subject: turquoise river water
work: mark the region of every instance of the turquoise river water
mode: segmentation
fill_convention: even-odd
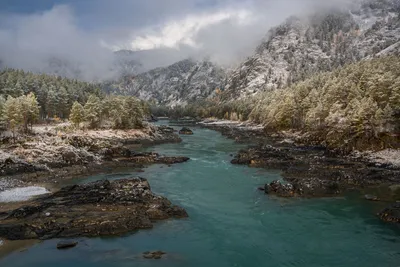
[[[59,240],[49,240],[36,245],[23,252],[16,252],[0,260],[0,267],[73,267],[106,267],[150,266],[230,267],[237,266],[305,267],[330,266],[395,267],[400,265],[400,232],[397,227],[380,222],[374,215],[382,204],[366,202],[357,194],[336,198],[318,199],[280,199],[269,197],[258,191],[257,187],[280,177],[279,170],[252,169],[245,166],[230,165],[231,155],[243,147],[211,130],[196,128],[194,136],[183,136],[183,143],[159,145],[148,149],[162,154],[187,156],[191,158],[189,162],[168,167],[156,165],[146,169],[140,176],[148,179],[154,192],[166,196],[175,204],[180,205],[186,209],[190,217],[182,220],[170,220],[157,223],[153,229],[141,231],[123,237],[86,239],[80,237],[78,247],[60,252],[54,247]],[[79,182],[85,182],[100,179],[115,179],[138,175],[135,171],[128,171],[121,173],[93,176]],[[168,253],[165,258],[158,260],[147,260],[142,258],[142,252],[150,250],[162,250]]]

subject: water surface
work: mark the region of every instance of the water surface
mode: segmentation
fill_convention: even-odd
[[[191,136],[183,136],[183,143],[159,145],[148,149],[162,154],[187,156],[191,158],[190,162],[171,166],[154,165],[139,175],[148,179],[154,192],[168,197],[173,203],[183,206],[189,214],[190,218],[181,220],[170,220],[158,223],[152,229],[117,238],[77,239],[81,242],[76,248],[65,251],[59,251],[54,248],[58,240],[51,240],[36,245],[25,251],[12,254],[0,261],[0,266],[15,267],[29,266],[52,267],[74,267],[172,266],[210,267],[255,266],[288,266],[292,267],[335,266],[391,267],[400,265],[400,233],[397,227],[380,222],[374,215],[382,204],[367,202],[357,195],[336,198],[307,200],[295,199],[288,200],[269,197],[258,191],[257,187],[269,181],[281,178],[278,170],[253,169],[243,166],[230,165],[231,155],[243,147],[211,130],[195,128],[195,134]],[[139,174],[128,171],[121,173],[93,176],[79,182],[85,182],[100,179],[119,179]],[[140,254],[149,250],[162,250],[168,253],[166,259],[156,260],[144,260]]]

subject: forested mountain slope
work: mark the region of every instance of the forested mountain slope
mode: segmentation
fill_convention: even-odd
[[[378,58],[365,60],[345,66],[334,71],[316,74],[305,80],[277,90],[269,90],[250,97],[229,101],[218,99],[207,103],[203,102],[186,108],[182,113],[187,116],[214,117],[235,120],[247,120],[264,125],[268,133],[287,131],[295,132],[305,143],[323,144],[331,148],[339,148],[345,151],[372,149],[400,148],[400,56],[384,56]]]
[[[152,100],[161,105],[173,106],[180,105],[184,105],[188,103],[208,98],[214,95],[216,91],[224,85],[226,79],[224,70],[207,60],[199,61],[188,59],[176,63],[170,66],[155,69],[141,74],[125,77],[119,81],[110,83],[105,86],[106,90],[109,92],[126,95],[133,95],[145,100]]]
[[[332,70],[343,65],[378,56],[394,54],[399,54],[400,48],[400,2],[392,0],[366,0],[359,4],[354,4],[352,9],[333,10],[305,17],[291,17],[283,24],[270,30],[267,36],[257,49],[254,55],[241,64],[229,77],[226,87],[226,98],[230,99],[238,96],[243,97],[263,91],[284,87],[311,76],[315,73]]]

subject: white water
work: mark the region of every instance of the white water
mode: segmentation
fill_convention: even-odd
[[[49,192],[46,188],[34,186],[28,186],[30,187],[15,188],[7,190],[0,192],[0,202],[13,202],[26,201],[35,196],[41,195],[49,193]]]

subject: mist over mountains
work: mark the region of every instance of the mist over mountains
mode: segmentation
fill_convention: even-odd
[[[239,63],[253,52],[269,29],[285,20],[288,16],[298,13],[306,13],[328,8],[335,3],[324,4],[314,0],[255,1],[237,1],[231,0],[217,1],[212,5],[200,5],[195,1],[170,1],[166,4],[161,4],[157,1],[112,1],[99,0],[96,6],[88,6],[89,12],[82,15],[78,8],[71,5],[57,5],[47,10],[26,14],[3,13],[0,19],[0,57],[4,65],[14,68],[55,74],[92,81],[112,79],[119,75],[119,63],[122,59],[113,52],[121,50],[129,50],[137,52],[122,61],[126,64],[130,57],[134,58],[132,65],[141,65],[141,71],[169,65],[189,57],[196,58],[208,57],[216,63],[226,66]],[[335,4],[346,5],[346,1],[336,0]],[[143,12],[147,13],[149,17],[144,16]],[[126,14],[131,9],[131,15]]]
[[[44,11],[27,14],[4,13],[0,20],[0,67],[8,67],[43,73],[53,74],[86,81],[107,82],[108,91],[134,95],[168,105],[176,105],[213,97],[216,89],[226,90],[229,97],[245,97],[265,90],[279,88],[304,79],[318,72],[331,70],[349,63],[376,56],[399,53],[399,0],[327,1],[305,0],[263,1],[259,0],[245,1],[221,0],[214,3],[201,5],[197,2],[176,0],[161,4],[154,1],[139,4],[126,1],[109,2],[100,0],[96,8],[88,6],[93,12],[84,16],[71,5],[57,5]],[[130,17],[126,15],[129,8],[133,11]],[[146,11],[147,17],[138,8]]]

